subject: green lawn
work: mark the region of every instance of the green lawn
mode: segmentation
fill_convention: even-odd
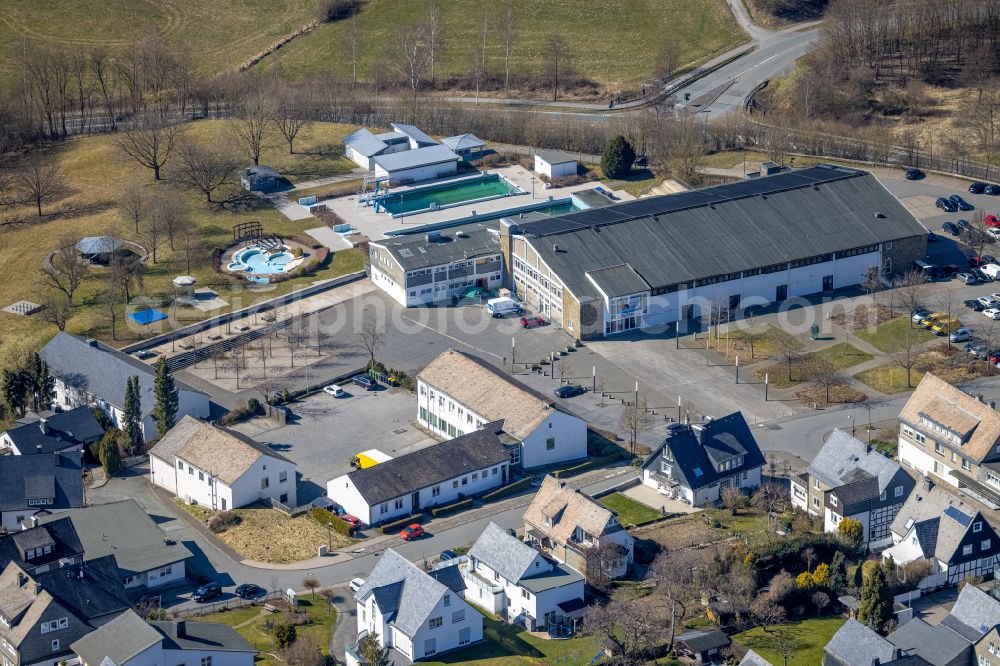
[[[657,177],[650,169],[638,169],[629,174],[628,178],[620,179],[602,179],[603,184],[614,190],[623,190],[636,197],[639,197],[649,192],[649,190],[661,183],[661,179]]]
[[[514,0],[517,20],[517,38],[511,61],[511,73],[540,72],[547,39],[558,34],[568,42],[575,72],[601,83],[637,84],[651,75],[666,34],[674,35],[682,44],[681,65],[688,68],[748,41],[723,0],[545,0]],[[438,79],[469,72],[470,46],[477,32],[485,6],[491,13],[487,50],[488,70],[497,74],[502,72],[502,49],[497,17],[501,2],[483,3],[478,0],[437,0],[443,18],[445,46],[436,65]],[[351,77],[352,61],[346,21],[325,25],[283,47],[279,53],[282,70],[292,75],[329,74]],[[382,57],[395,29],[424,20],[429,3],[406,0],[370,0],[356,20],[360,30],[359,79],[372,80],[372,63]],[[271,67],[280,59],[271,57],[262,66]]]
[[[792,361],[791,377],[789,377],[787,363],[783,360],[756,371],[758,378],[763,379],[766,373],[770,385],[777,388],[786,388],[797,384],[802,381],[808,381],[813,359],[822,359],[830,362],[834,369],[841,370],[870,360],[875,357],[847,343],[839,343],[832,346],[800,356]]]
[[[218,622],[234,627],[260,653],[255,662],[256,666],[282,666],[285,662],[275,660],[264,653],[275,649],[270,627],[289,622],[289,614],[286,610],[275,613],[266,612],[259,605],[194,617],[188,617],[191,621]],[[336,610],[319,595],[312,599],[308,594],[300,597],[298,612],[308,614],[308,623],[296,627],[298,637],[309,637],[318,645],[323,655],[329,655],[329,644],[336,618]],[[334,655],[341,659],[343,655]]]
[[[636,501],[620,493],[614,493],[605,497],[601,498],[600,502],[618,513],[618,521],[623,525],[627,526],[631,525],[638,526],[660,519],[662,516],[660,512],[646,505]]]
[[[911,371],[911,379],[909,387],[907,383],[906,369],[893,362],[877,366],[856,374],[855,378],[882,393],[891,394],[909,391],[916,387],[924,374],[914,368]]]
[[[285,0],[278,4],[265,0],[235,0],[224,2],[206,2],[202,0],[164,0],[157,2],[134,0],[74,0],[70,2],[37,2],[30,0],[6,0],[0,13],[0,78],[7,79],[14,74],[22,36],[48,46],[65,46],[70,53],[103,46],[112,51],[124,48],[153,30],[158,30],[167,45],[186,55],[198,73],[208,75],[231,69],[313,18],[317,0]]]
[[[805,356],[806,362],[811,357],[825,360],[829,362],[835,369],[840,370],[854,366],[872,360],[873,356],[848,343],[839,343],[834,345],[812,353]]]
[[[466,649],[443,655],[439,661],[420,661],[424,666],[442,666],[446,664],[473,664],[477,666],[535,666],[543,664],[558,664],[568,666],[587,666],[599,652],[599,641],[593,637],[583,637],[564,640],[550,640],[537,638],[515,626],[484,616],[484,641]]]
[[[856,336],[874,346],[882,352],[893,352],[905,349],[908,337],[913,344],[919,344],[936,338],[935,334],[912,323],[910,316],[901,316],[879,325],[872,330],[868,329],[855,332]]]
[[[788,632],[792,636],[795,643],[795,650],[786,663],[790,666],[801,666],[820,664],[823,659],[823,648],[846,620],[839,617],[829,617],[793,621],[779,627],[771,627],[768,633],[759,627],[732,636],[732,640],[752,649],[773,664],[783,664],[783,658],[773,647],[774,636],[780,631]]]

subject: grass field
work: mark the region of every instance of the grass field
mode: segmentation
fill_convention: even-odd
[[[126,239],[135,239],[135,229],[121,217],[115,204],[120,191],[133,179],[140,179],[147,194],[163,192],[184,202],[190,217],[200,232],[198,255],[190,271],[198,280],[198,285],[214,288],[234,309],[308,285],[313,281],[360,270],[364,255],[356,250],[336,251],[329,266],[312,277],[295,278],[276,285],[274,291],[249,292],[232,279],[212,272],[209,255],[214,247],[231,243],[233,224],[253,220],[261,221],[265,232],[291,237],[321,225],[315,218],[293,223],[269,206],[253,210],[231,210],[205,204],[202,196],[175,188],[167,182],[154,183],[150,172],[124,156],[107,135],[73,139],[43,148],[43,158],[57,161],[74,192],[57,205],[73,208],[71,213],[48,215],[56,207],[46,206],[42,220],[4,231],[0,251],[0,264],[18,267],[18,279],[0,281],[0,308],[22,298],[42,302],[48,290],[39,278],[42,261],[66,236],[77,241],[82,236],[110,233]],[[333,124],[320,124],[305,133],[296,145],[297,155],[288,155],[286,146],[275,140],[262,159],[262,163],[273,164],[297,182],[350,170],[338,144],[350,128]],[[110,328],[99,297],[104,281],[100,269],[87,280],[74,298],[73,316],[66,331],[110,339]],[[179,252],[173,254],[165,243],[160,250],[157,264],[148,263],[141,295],[159,301],[173,294],[171,279],[188,272]],[[37,318],[0,313],[0,322],[7,340],[15,339],[33,346],[43,343],[57,331],[56,327]],[[187,125],[185,131],[211,142],[230,142],[224,121],[202,121]],[[183,324],[209,315],[187,307],[177,312]],[[0,207],[0,217],[27,213],[27,208]],[[120,340],[139,337],[119,324]],[[18,161],[9,159],[2,166],[17,169]]]
[[[603,84],[636,84],[652,74],[665,33],[676,36],[683,44],[681,63],[689,67],[748,41],[722,0],[550,0],[543,2],[515,0],[518,32],[511,65],[512,71],[538,73],[543,59],[544,44],[551,35],[561,35],[570,45],[573,67],[580,74]],[[449,0],[437,2],[442,12],[446,44],[436,68],[440,78],[468,72],[470,45],[477,34],[484,5],[492,12],[493,31],[488,39],[488,68],[497,73],[502,67],[502,48],[496,25],[500,2],[482,4],[479,0]],[[324,25],[279,50],[282,69],[292,75],[330,73],[350,77],[352,64],[345,22]],[[359,79],[371,80],[372,64],[380,57],[395,28],[423,20],[430,2],[426,0],[371,0],[357,19],[362,36],[359,58]],[[276,59],[268,58],[263,66],[272,66]]]
[[[901,316],[879,325],[873,330],[860,330],[854,333],[859,338],[871,344],[881,351],[886,352],[895,352],[905,348],[908,334],[912,343],[917,345],[936,338],[935,334],[912,323],[910,316]]]
[[[783,658],[774,647],[774,637],[777,631],[787,632],[792,638],[796,647],[786,663],[791,666],[822,664],[824,654],[823,648],[846,620],[840,617],[829,617],[793,621],[779,627],[771,627],[769,633],[758,627],[732,636],[732,640],[752,649],[772,664],[783,664]]]
[[[9,78],[13,73],[20,40],[23,36],[47,45],[65,45],[70,51],[102,47],[112,50],[126,47],[152,30],[159,30],[168,45],[189,57],[196,72],[203,74],[214,74],[233,67],[314,18],[316,0],[286,0],[276,3],[260,0],[234,0],[226,2],[206,2],[202,0],[162,0],[158,2],[138,0],[55,0],[48,2],[33,2],[29,0],[6,0],[0,15],[0,78]]]
[[[893,394],[911,390],[918,385],[923,375],[919,370],[912,369],[910,375],[910,386],[907,385],[907,374],[904,368],[894,362],[890,362],[864,371],[854,375],[856,379],[878,391],[888,394]]]
[[[289,622],[289,613],[285,610],[275,613],[265,611],[258,605],[205,615],[188,617],[188,621],[215,622],[231,626],[259,652],[255,660],[255,666],[277,666],[287,663],[275,659],[264,653],[274,650],[273,636],[270,627]],[[307,637],[313,640],[324,655],[329,655],[330,636],[337,617],[336,610],[324,599],[318,595],[314,599],[308,595],[301,595],[298,612],[308,614],[308,623],[296,627],[298,638]]]
[[[618,521],[625,526],[631,525],[639,526],[662,518],[660,512],[644,504],[638,502],[620,493],[615,493],[600,499],[601,503],[617,512]]]

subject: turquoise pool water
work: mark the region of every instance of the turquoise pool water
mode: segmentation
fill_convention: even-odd
[[[295,258],[288,252],[282,252],[274,254],[268,254],[260,248],[252,246],[239,251],[235,254],[232,263],[228,265],[229,270],[240,271],[257,275],[278,274],[286,272],[286,265]]]
[[[415,189],[397,194],[389,194],[383,201],[383,208],[391,214],[409,213],[431,209],[433,205],[441,207],[480,199],[511,195],[519,192],[518,188],[504,180],[498,175],[493,174],[481,178],[462,181],[454,183]]]

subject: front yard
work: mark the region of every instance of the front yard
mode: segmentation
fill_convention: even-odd
[[[328,538],[332,538],[332,545],[335,550],[355,542],[335,531],[330,532],[306,514],[292,518],[280,511],[255,504],[232,511],[239,517],[239,523],[214,536],[247,559],[271,563],[287,563],[300,561],[317,555],[319,545],[328,545]],[[191,505],[178,501],[178,505],[203,522],[208,521],[215,512],[201,506]]]
[[[662,517],[660,512],[646,505],[636,501],[620,493],[614,493],[600,499],[600,503],[617,512],[617,519],[623,526],[638,526],[655,521]]]
[[[840,617],[827,617],[794,621],[775,627],[770,627],[768,631],[758,627],[732,636],[733,643],[739,643],[753,650],[772,664],[783,664],[783,657],[775,646],[777,636],[782,632],[791,637],[794,643],[794,648],[787,662],[791,666],[819,664],[823,662],[824,647],[836,632],[846,621]]]

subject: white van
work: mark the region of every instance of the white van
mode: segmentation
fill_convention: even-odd
[[[521,308],[519,304],[509,297],[498,297],[487,301],[486,310],[495,318],[500,318],[510,314],[516,315],[521,313]]]
[[[986,274],[993,280],[998,280],[998,275],[1000,275],[1000,265],[994,263],[990,263],[980,267],[979,270]]]

